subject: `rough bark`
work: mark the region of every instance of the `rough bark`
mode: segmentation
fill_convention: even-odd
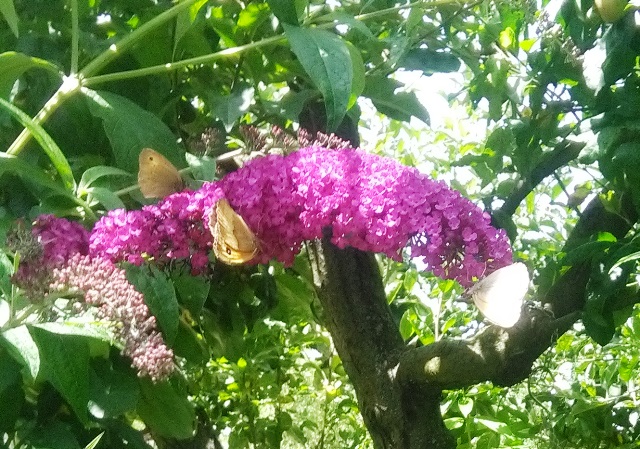
[[[330,332],[346,371],[356,391],[360,410],[376,447],[385,449],[454,448],[455,442],[444,426],[439,410],[441,391],[437,386],[429,385],[421,380],[415,383],[402,383],[398,381],[397,372],[399,360],[408,349],[402,340],[387,304],[381,277],[374,256],[351,248],[341,250],[324,240],[311,245],[310,255],[314,272],[314,278],[325,318],[325,324]]]

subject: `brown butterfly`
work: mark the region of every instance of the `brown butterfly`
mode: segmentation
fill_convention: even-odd
[[[139,163],[138,182],[142,195],[146,198],[162,198],[176,192],[181,191],[184,187],[184,183],[176,167],[167,159],[161,154],[156,151],[149,148],[144,148],[139,155]]]
[[[257,238],[247,225],[242,217],[234,211],[226,199],[220,199],[212,209],[209,219],[209,227],[214,239],[213,247],[214,253],[219,260],[226,264],[233,265],[237,265],[245,263],[253,259],[259,250],[259,244]]]

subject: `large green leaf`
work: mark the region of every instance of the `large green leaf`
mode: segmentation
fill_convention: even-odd
[[[193,435],[195,418],[195,413],[192,405],[188,400],[186,392],[180,391],[168,381],[153,384],[149,379],[143,378],[139,380],[140,384],[141,397],[137,409],[140,416],[153,432],[165,437],[181,439],[189,438]]]
[[[422,105],[413,92],[395,92],[404,85],[399,82],[386,77],[374,76],[366,78],[366,83],[363,95],[371,99],[378,111],[396,120],[408,122],[412,115],[427,124],[431,123],[430,122],[429,114],[426,108]]]
[[[89,361],[90,353],[86,338],[73,335],[64,335],[50,332],[40,327],[31,326],[30,333],[38,347],[40,355],[42,376],[51,383],[56,390],[62,395],[74,411],[76,415],[83,423],[88,424],[89,376]]]
[[[139,399],[139,386],[135,376],[130,370],[126,371],[113,366],[107,359],[98,363],[94,363],[95,369],[91,371],[91,381],[89,410],[93,416],[99,419],[108,419],[117,417],[127,412],[134,411]]]
[[[33,327],[37,327],[53,334],[64,335],[74,335],[80,337],[87,337],[95,341],[99,346],[103,343],[111,343],[113,340],[113,334],[109,328],[109,324],[105,323],[97,323],[94,321],[89,322],[81,321],[53,321],[55,322],[34,324]]]
[[[102,120],[104,129],[111,144],[117,166],[124,169],[130,169],[137,166],[140,151],[145,147],[149,147],[163,154],[173,163],[178,166],[185,166],[181,155],[182,153],[177,144],[176,138],[171,131],[158,117],[124,97],[110,92],[92,90],[84,88],[82,90],[88,100],[89,108],[92,114]]]
[[[57,75],[62,79],[62,73],[55,65],[48,61],[12,51],[0,54],[0,98],[8,100],[12,88],[16,80],[26,71],[33,68],[39,68],[47,70],[52,73]],[[11,2],[11,0],[0,0],[0,5],[4,2]]]
[[[159,326],[162,331],[164,340],[170,345],[174,342],[178,330],[180,310],[173,285],[163,272],[154,267],[146,268],[148,267],[127,266],[126,271],[128,280],[144,295],[144,299],[151,312],[156,318]]]
[[[327,118],[327,129],[330,133],[335,130],[345,116],[352,91],[353,77],[353,67],[349,50],[345,43],[334,34],[320,29],[310,29],[284,24],[285,34],[289,41],[291,48],[307,73],[324,98]]]

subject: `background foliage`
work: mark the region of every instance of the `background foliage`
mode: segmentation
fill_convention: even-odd
[[[593,267],[582,320],[539,360],[529,380],[505,391],[486,383],[445,395],[442,412],[460,447],[638,447],[640,431],[637,394],[640,330],[637,302],[637,224],[624,240],[604,233],[562,251],[587,202],[598,198],[609,210],[620,214],[626,200],[640,206],[638,32],[633,7],[609,24],[590,0],[535,4],[523,1],[435,2],[274,0],[256,1],[46,0],[0,0],[0,226],[3,236],[16,221],[47,213],[73,218],[89,226],[108,208],[138,208],[145,201],[134,186],[139,150],[150,146],[193,173],[194,182],[215,179],[215,158],[236,148],[248,153],[253,147],[239,125],[296,130],[304,105],[322,99],[328,128],[335,131],[345,116],[360,124],[364,148],[399,159],[443,180],[482,204],[513,239],[516,257],[529,263],[539,301],[566,267],[586,260]],[[303,253],[291,270],[278,266],[216,270],[212,279],[191,278],[177,268],[136,283],[149,299],[176,306],[160,310],[159,321],[173,325],[173,349],[180,358],[181,375],[159,385],[137,377],[98,324],[76,320],[60,303],[29,303],[8,281],[19,260],[7,249],[0,255],[2,330],[0,357],[0,432],[4,447],[85,447],[100,434],[102,447],[168,447],[189,436],[233,447],[366,447],[370,445],[350,384],[323,323]],[[461,292],[460,286],[433,278],[410,263],[400,264],[379,258],[389,300],[403,338],[427,344],[440,339],[467,335],[476,329],[477,312],[453,301]]]

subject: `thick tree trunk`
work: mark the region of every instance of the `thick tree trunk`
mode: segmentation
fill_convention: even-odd
[[[323,309],[326,325],[331,334],[346,371],[356,391],[361,412],[376,448],[411,449],[448,449],[456,447],[455,441],[444,426],[440,412],[441,391],[439,387],[423,382],[401,382],[397,374],[400,359],[407,350],[387,305],[382,282],[377,264],[373,255],[349,248],[341,250],[324,240],[310,245],[315,282]]]

